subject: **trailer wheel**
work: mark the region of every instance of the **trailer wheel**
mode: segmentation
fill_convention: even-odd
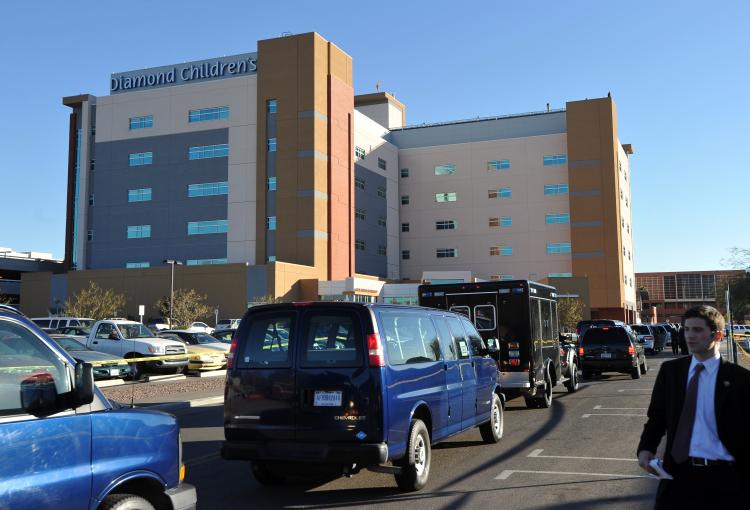
[[[569,393],[575,393],[579,388],[579,380],[577,370],[577,365],[573,361],[570,366],[570,378],[566,383],[566,387]]]
[[[527,408],[550,408],[552,401],[552,386],[551,377],[549,371],[549,365],[545,366],[544,379],[544,384],[542,396],[525,397]]]

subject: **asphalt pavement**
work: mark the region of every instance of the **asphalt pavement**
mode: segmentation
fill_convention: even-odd
[[[188,482],[198,487],[199,509],[270,509],[274,508],[335,509],[393,508],[456,509],[463,508],[544,509],[652,509],[657,482],[638,468],[635,451],[643,425],[652,387],[661,362],[673,358],[671,354],[662,353],[648,358],[650,371],[637,381],[626,375],[611,374],[595,380],[583,382],[578,392],[569,395],[563,387],[556,388],[551,409],[526,409],[521,398],[510,401],[505,411],[505,436],[496,446],[483,443],[477,430],[468,431],[434,447],[429,484],[417,493],[403,493],[398,490],[392,475],[363,471],[351,478],[324,476],[300,478],[278,487],[262,487],[251,476],[249,462],[223,461],[218,454],[223,436],[221,403],[204,397],[198,407],[174,410],[181,423]]]

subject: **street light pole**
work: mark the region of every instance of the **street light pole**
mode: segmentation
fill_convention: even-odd
[[[175,265],[184,265],[181,261],[170,259],[166,259],[163,261],[171,266],[171,274],[170,297],[169,320],[169,324],[170,328],[172,327],[173,311],[174,287],[174,271]]]

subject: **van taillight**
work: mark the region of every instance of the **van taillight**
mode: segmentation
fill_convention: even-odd
[[[369,366],[374,367],[381,367],[385,366],[384,353],[382,345],[379,337],[376,333],[372,333],[367,336],[369,359]]]
[[[237,338],[236,333],[234,334],[232,338],[230,348],[227,359],[227,369],[231,369],[233,365],[233,361],[235,356],[235,354],[237,347]]]
[[[512,359],[508,360],[508,362],[511,366],[520,366],[520,359]]]
[[[631,345],[629,345],[628,348],[628,355],[632,357],[635,356],[635,350],[633,346]]]

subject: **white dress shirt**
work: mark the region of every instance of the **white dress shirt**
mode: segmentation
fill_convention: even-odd
[[[720,354],[717,350],[714,357],[704,361],[699,361],[693,356],[689,370],[688,383],[695,373],[695,368],[698,363],[704,364],[704,369],[699,375],[699,379],[695,418],[692,433],[689,451],[689,456],[714,460],[734,461],[735,460],[719,439],[715,413],[715,392],[720,361]]]

